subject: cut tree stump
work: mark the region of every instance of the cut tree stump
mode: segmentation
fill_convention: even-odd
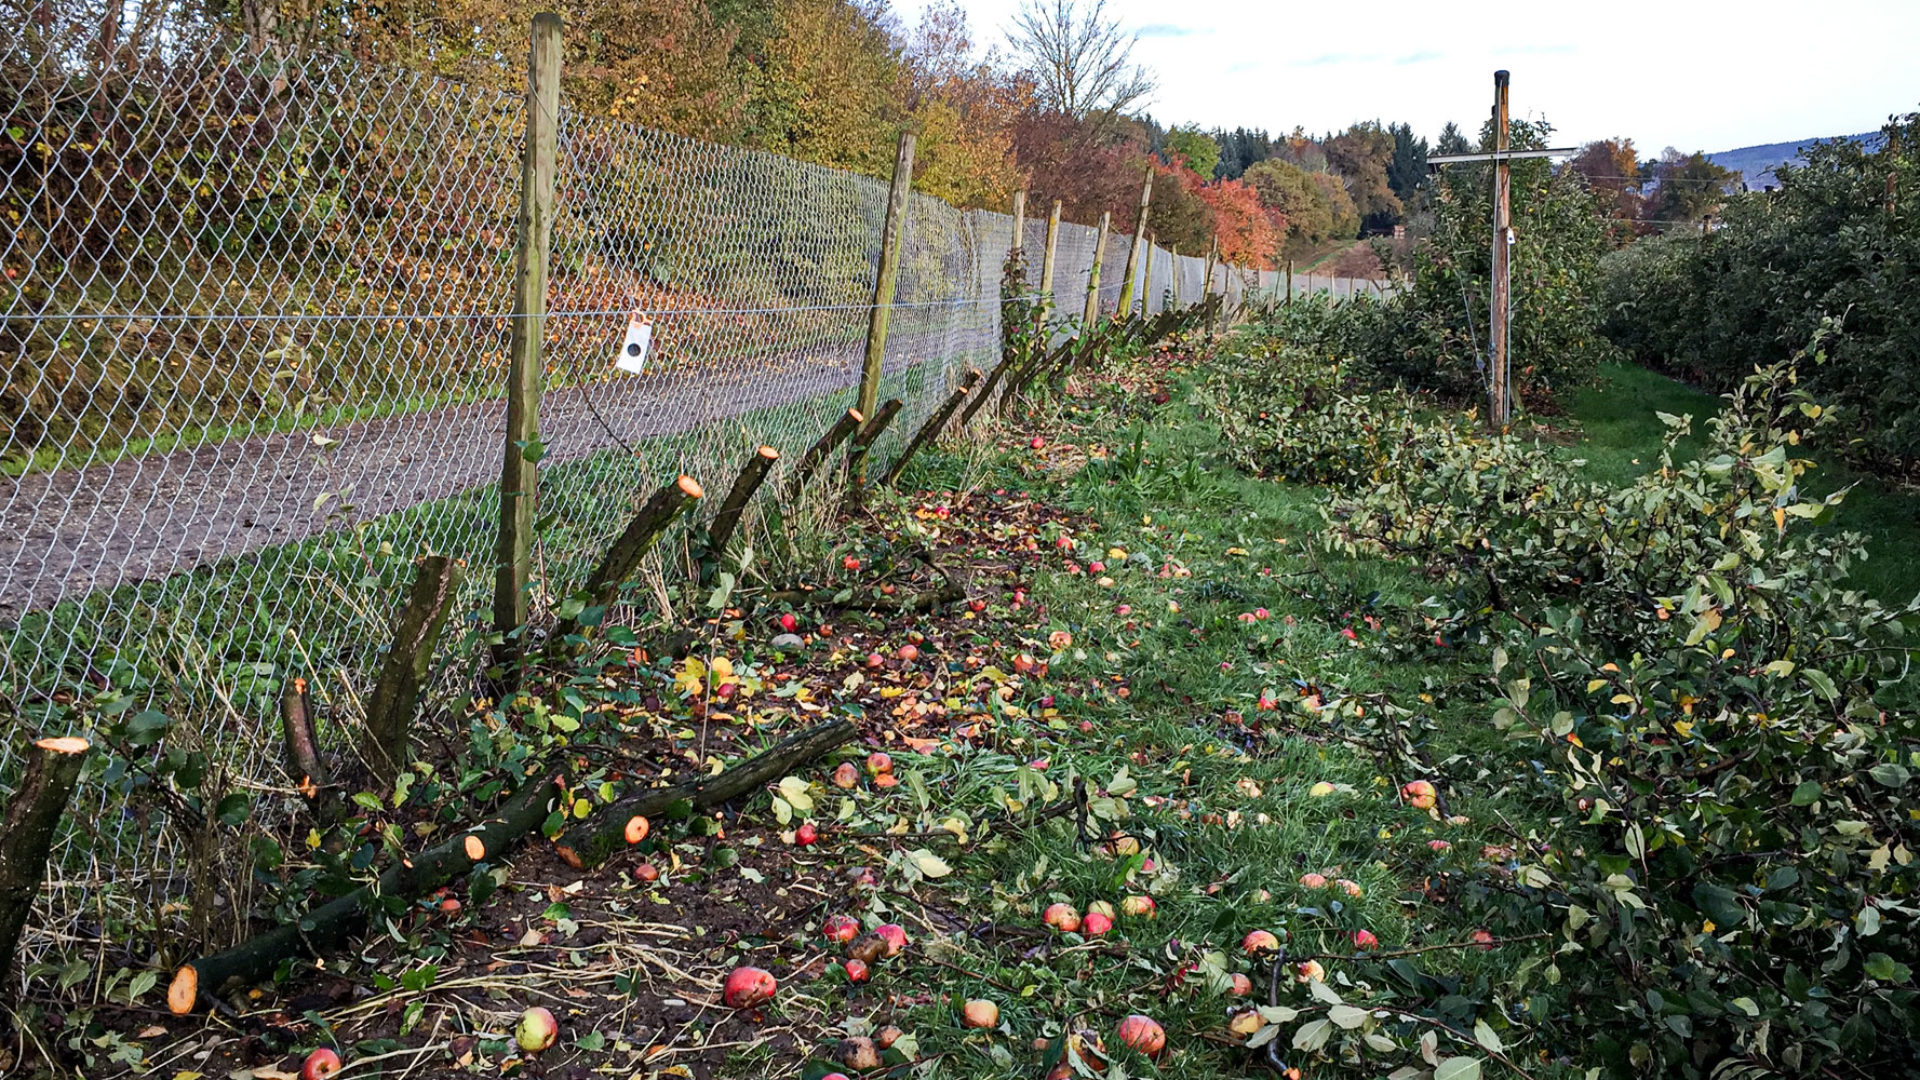
[[[410,728],[437,643],[445,626],[459,585],[461,563],[446,556],[430,555],[422,558],[369,703],[366,720],[368,731],[367,759],[381,787],[391,787],[409,757]]]
[[[810,447],[797,464],[785,487],[783,495],[784,501],[791,502],[797,497],[820,464],[850,435],[864,422],[864,416],[859,410],[850,408]]]
[[[316,956],[347,941],[366,926],[374,911],[385,900],[409,901],[471,870],[474,864],[503,856],[547,820],[552,802],[562,794],[558,778],[550,775],[531,779],[492,816],[417,855],[392,864],[375,881],[308,912],[305,916],[226,950],[190,962],[178,968],[168,990],[168,1007],[176,1016],[191,1013],[202,994],[216,994],[232,981],[250,985],[265,980],[284,959]]]
[[[982,373],[977,369],[969,369],[958,386],[953,391],[948,398],[928,419],[903,451],[891,464],[882,479],[882,484],[893,486],[911,458],[926,445],[936,439],[965,399],[982,378]]]
[[[795,734],[758,755],[715,775],[675,786],[635,790],[566,831],[556,844],[557,853],[576,869],[591,869],[615,853],[647,837],[651,820],[669,812],[673,805],[686,800],[694,813],[724,803],[798,770],[802,765],[857,738],[857,731],[847,720],[835,720]]]
[[[0,818],[0,1005],[10,1005],[13,994],[13,967],[20,937],[42,884],[58,824],[70,801],[91,745],[85,738],[71,736],[40,739],[27,746],[22,782]]]
[[[281,698],[281,722],[287,770],[312,812],[322,821],[331,821],[338,804],[337,792],[333,790],[330,773],[319,752],[308,683],[304,678],[295,677],[284,686]]]
[[[743,517],[746,507],[780,457],[779,451],[775,447],[762,445],[739,474],[715,516],[709,529],[707,550],[713,565],[717,568],[724,560],[732,537]]]

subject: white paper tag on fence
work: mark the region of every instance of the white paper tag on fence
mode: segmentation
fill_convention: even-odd
[[[615,367],[619,370],[635,374],[642,374],[650,347],[651,323],[637,311],[630,318],[621,348],[615,359]]]

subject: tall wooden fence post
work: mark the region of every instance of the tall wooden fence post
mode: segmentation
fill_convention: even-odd
[[[1509,382],[1509,330],[1508,321],[1510,293],[1510,208],[1511,164],[1504,156],[1509,149],[1509,73],[1505,70],[1495,71],[1496,99],[1493,114],[1495,165],[1494,173],[1493,232],[1491,248],[1492,300],[1489,341],[1490,367],[1490,426],[1496,430],[1504,429],[1508,422],[1511,397]]]
[[[1171,301],[1173,308],[1177,310],[1181,305],[1181,292],[1180,285],[1182,262],[1176,245],[1170,247],[1170,279]]]
[[[1117,317],[1124,319],[1132,315],[1132,306],[1135,295],[1135,276],[1143,260],[1143,251],[1146,241],[1153,180],[1152,170],[1150,165],[1146,171],[1139,204],[1135,232],[1126,262],[1125,277],[1116,312]],[[1147,308],[1143,298],[1142,311],[1143,316]]]
[[[494,655],[509,680],[521,649],[518,630],[528,622],[532,546],[538,485],[537,436],[543,377],[543,334],[557,162],[557,124],[563,24],[558,13],[538,13],[532,21],[525,109],[526,130],[517,231],[518,255],[513,302],[504,461],[499,491],[500,503],[493,605],[494,627],[502,639]]]
[[[1141,299],[1140,310],[1143,318],[1151,314],[1153,297],[1152,278],[1155,248],[1149,236],[1144,252],[1144,263],[1141,276]]]
[[[897,284],[900,250],[908,204],[915,147],[915,135],[910,129],[900,134],[884,225],[879,267],[874,290],[862,377],[856,408],[864,416],[874,416],[881,378],[892,305]]]
[[[1009,254],[1013,261],[1023,261],[1026,196],[1026,190],[1016,191],[1013,197],[1012,210],[1013,223]]]
[[[1055,260],[1062,213],[1062,200],[1054,200],[1049,216],[1039,285],[1040,299],[1037,317],[1039,325],[1043,325],[1054,302],[1054,284]]]
[[[1111,212],[1103,212],[1098,228],[1091,265],[1082,325],[1090,328],[1098,321],[1100,310],[1100,279],[1105,246],[1110,232]]]
[[[1285,274],[1286,304],[1292,305],[1294,294],[1294,260],[1288,259],[1286,266]]]

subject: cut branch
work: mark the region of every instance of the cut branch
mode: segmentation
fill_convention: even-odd
[[[743,516],[746,507],[769,473],[772,465],[780,459],[780,453],[775,447],[762,445],[739,474],[724,500],[709,529],[708,552],[713,564],[717,566],[724,561],[729,543]]]
[[[297,677],[286,683],[281,696],[281,720],[287,772],[296,779],[296,786],[316,816],[324,821],[331,820],[333,809],[337,802],[331,789],[331,775],[318,751],[318,742],[312,718],[311,697],[306,679]]]
[[[391,785],[407,761],[410,726],[435,648],[448,617],[460,577],[460,563],[445,556],[431,555],[422,558],[367,709],[368,761],[382,787]]]
[[[982,373],[977,369],[969,369],[958,386],[953,391],[945,402],[928,419],[900,455],[892,462],[884,476],[882,482],[890,486],[894,484],[912,457],[926,445],[934,441],[969,394],[982,378]]]
[[[894,398],[883,403],[872,418],[862,425],[849,443],[847,457],[847,475],[850,488],[857,494],[864,481],[866,460],[872,448],[903,407],[901,399]]]
[[[20,937],[42,883],[58,824],[71,798],[91,744],[79,736],[40,739],[27,747],[23,780],[0,819],[0,1005],[10,1005],[14,987],[13,966]]]
[[[700,485],[689,476],[681,475],[674,481],[664,485],[644,504],[589,577],[583,589],[588,605],[603,609],[611,605],[621,585],[629,580],[667,527],[704,494]],[[554,641],[563,640],[578,629],[578,618],[566,618],[556,630]]]
[[[790,502],[799,495],[805,484],[822,462],[850,435],[864,422],[864,416],[859,410],[850,408],[808,449],[795,468],[784,489],[784,500]]]
[[[176,1016],[191,1013],[202,994],[213,995],[232,982],[254,984],[268,977],[284,959],[318,955],[347,941],[366,926],[375,908],[393,902],[406,902],[467,872],[479,862],[501,858],[547,819],[551,802],[561,794],[558,778],[544,776],[530,780],[489,818],[414,857],[394,863],[373,882],[310,911],[305,916],[221,952],[192,961],[178,968],[168,990],[168,1006]]]
[[[766,751],[715,776],[668,787],[644,789],[630,793],[568,830],[557,843],[557,852],[573,867],[585,869],[597,866],[616,852],[644,839],[650,831],[649,821],[668,812],[676,803],[689,802],[694,813],[720,805],[786,775],[818,757],[855,739],[858,731],[846,720],[835,720],[794,734]]]

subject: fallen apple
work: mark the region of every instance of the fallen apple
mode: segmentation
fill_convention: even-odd
[[[977,1029],[989,1029],[999,1026],[1000,1012],[998,1005],[992,1001],[981,999],[975,999],[966,1001],[961,1012],[964,1026]]]
[[[1157,916],[1157,905],[1151,897],[1143,895],[1129,895],[1122,900],[1119,907],[1120,913],[1129,918],[1137,918],[1152,919]]]
[[[1326,781],[1320,781],[1313,784],[1309,789],[1308,794],[1313,797],[1324,797],[1334,794],[1337,789],[1333,783]]]
[[[772,974],[758,967],[745,966],[734,969],[726,978],[723,990],[723,1000],[730,1008],[741,1009],[751,1008],[771,999],[777,991],[778,983]]]
[[[866,660],[866,666],[871,669],[877,669],[883,667],[885,663],[885,658],[878,652],[871,652]]]
[[[1303,886],[1310,889],[1321,889],[1327,887],[1328,881],[1325,876],[1314,872],[1309,872],[1300,876],[1299,883]]]
[[[779,615],[778,624],[785,632],[791,633],[797,631],[799,626],[799,622],[796,615],[790,612]]]
[[[859,784],[859,771],[852,762],[844,762],[837,767],[832,775],[832,782],[838,787],[851,790]]]
[[[1324,981],[1325,973],[1324,967],[1317,960],[1310,960],[1296,964],[1296,980],[1301,983]]]
[[[636,845],[644,841],[650,833],[650,824],[648,818],[637,815],[628,820],[624,829],[624,839],[630,845]]]
[[[1233,996],[1246,996],[1252,992],[1253,986],[1249,977],[1241,973],[1233,973],[1230,978],[1229,993]]]
[[[1376,936],[1370,930],[1362,929],[1355,932],[1353,936],[1355,946],[1360,949],[1370,950],[1378,947],[1379,942]]]
[[[515,1040],[519,1048],[526,1053],[540,1053],[553,1045],[558,1035],[557,1021],[551,1011],[543,1007],[532,1007],[523,1013],[515,1028]]]
[[[818,829],[812,822],[803,822],[795,831],[795,843],[801,846],[810,846],[818,842]]]
[[[907,644],[899,647],[896,651],[896,656],[903,662],[911,663],[919,658],[919,650],[915,644]]]
[[[1070,904],[1058,902],[1048,906],[1043,912],[1043,922],[1061,933],[1073,933],[1080,929],[1082,921],[1080,916]]]
[[[1155,1056],[1164,1048],[1166,1039],[1165,1032],[1159,1023],[1144,1015],[1134,1014],[1126,1017],[1117,1025],[1117,1037],[1121,1043],[1147,1056]]]
[[[1477,929],[1470,934],[1470,940],[1475,943],[1478,948],[1484,951],[1492,951],[1495,946],[1495,938],[1487,929]]]
[[[1274,934],[1265,930],[1253,930],[1246,934],[1241,943],[1243,950],[1252,955],[1260,955],[1278,950],[1280,946],[1280,941]]]
[[[827,917],[823,925],[823,932],[829,941],[841,943],[850,942],[859,936],[859,924],[857,920],[847,915],[838,914]]]
[[[876,1043],[882,1050],[889,1049],[906,1033],[896,1025],[888,1025],[878,1030],[874,1036]]]
[[[836,1049],[835,1057],[841,1065],[855,1072],[864,1072],[878,1068],[881,1063],[879,1049],[871,1038],[863,1037],[851,1037],[841,1041]]]
[[[904,928],[896,924],[883,924],[875,928],[874,933],[883,940],[886,946],[885,956],[892,957],[899,954],[907,944],[908,939]]]
[[[889,954],[887,941],[876,934],[865,934],[857,937],[848,944],[846,951],[849,957],[868,965],[874,964]]]
[[[1426,810],[1431,809],[1436,805],[1437,797],[1436,790],[1430,782],[1423,780],[1415,780],[1402,785],[1401,795],[1407,803],[1417,809]]]
[[[1093,937],[1103,936],[1112,930],[1114,923],[1110,916],[1097,912],[1090,912],[1081,919],[1080,932],[1086,936]]]
[[[1090,903],[1087,910],[1089,914],[1100,914],[1111,920],[1118,914],[1113,904],[1103,900],[1097,900]]]
[[[1251,1008],[1233,1014],[1229,1019],[1228,1028],[1230,1033],[1240,1038],[1247,1038],[1258,1032],[1263,1025],[1263,1021],[1259,1013]]]
[[[876,777],[893,772],[893,761],[888,753],[876,751],[868,755],[865,763],[867,772],[871,775]]]
[[[344,1066],[337,1052],[330,1047],[318,1047],[305,1058],[300,1075],[302,1080],[325,1080],[339,1072]]]
[[[644,882],[649,883],[657,881],[660,876],[658,869],[650,863],[640,863],[634,870],[635,877]]]
[[[845,961],[843,966],[849,982],[857,984],[867,982],[870,977],[870,968],[867,962],[857,958],[850,958]]]

